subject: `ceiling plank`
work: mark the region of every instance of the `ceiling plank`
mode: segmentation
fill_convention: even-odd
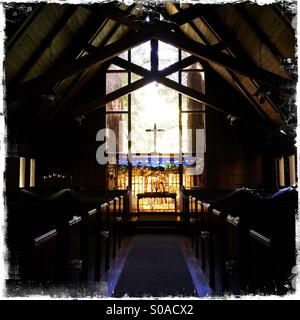
[[[42,3],[38,4],[36,8],[33,11],[27,18],[21,26],[14,34],[11,38],[6,45],[5,50],[6,48],[6,54],[9,52],[18,40],[23,34],[25,31],[30,25],[46,5],[46,1]]]
[[[133,35],[126,36],[120,40],[97,50],[97,52],[84,56],[68,64],[55,68],[44,74],[33,79],[27,81],[13,88],[8,93],[8,102],[10,103],[30,94],[39,93],[49,88],[57,82],[75,74],[91,66],[96,63],[104,62],[111,59],[112,57],[117,56],[126,51],[134,47],[151,39],[153,35],[150,33],[140,32]]]
[[[295,36],[295,30],[291,24],[290,20],[289,20],[280,7],[280,4],[275,3],[271,5],[272,10],[275,12],[278,17],[285,25],[290,32]],[[283,3],[282,6],[284,5]]]
[[[109,19],[101,19],[93,17],[90,21],[83,26],[81,30],[72,37],[72,40],[66,51],[62,55],[57,62],[57,65],[66,63],[77,58],[82,52],[85,48],[88,42],[92,41],[95,36],[99,32],[104,29]]]
[[[72,36],[72,40],[66,49],[58,59],[55,63],[55,66],[63,65],[63,64],[76,59],[82,55],[84,51],[88,51],[86,47],[88,43],[92,41],[97,33],[101,31],[106,25],[109,19],[100,19],[93,16],[77,33]],[[49,109],[47,113],[42,115],[47,118],[47,117],[52,118],[52,115],[56,114],[57,109],[60,108],[61,103],[64,102],[69,92],[73,86],[78,81],[81,74],[81,72],[71,83],[69,88],[64,92],[63,96],[53,108]],[[59,92],[59,86],[65,81],[63,80],[55,84],[54,90]]]
[[[71,18],[77,9],[76,5],[71,7],[67,9],[63,16],[62,16],[54,27],[45,38],[39,46],[34,52],[23,66],[17,73],[10,83],[9,84],[9,88],[16,86],[17,84],[21,82],[34,65],[45,51],[47,48],[51,47],[51,44],[54,39],[62,29],[70,18]]]
[[[252,29],[261,40],[266,46],[276,59],[280,61],[281,62],[284,58],[280,51],[277,48],[270,40],[270,39],[259,26],[256,22],[247,11],[244,6],[238,4],[234,6],[235,10],[241,15],[243,19]]]

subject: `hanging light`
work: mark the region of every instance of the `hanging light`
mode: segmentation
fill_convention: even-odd
[[[264,103],[266,99],[271,93],[271,91],[266,89],[265,87],[261,86],[257,89],[257,91],[252,95],[257,97],[259,103],[262,104]]]
[[[226,118],[230,123],[231,126],[236,122],[237,118],[236,116],[229,114]]]

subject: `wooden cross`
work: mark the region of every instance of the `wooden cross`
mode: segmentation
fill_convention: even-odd
[[[146,129],[146,132],[153,132],[154,134],[154,153],[156,153],[156,145],[157,139],[156,141],[157,136],[157,132],[162,132],[166,130],[162,129],[157,129],[156,124],[155,122],[154,124],[154,128],[152,129]]]

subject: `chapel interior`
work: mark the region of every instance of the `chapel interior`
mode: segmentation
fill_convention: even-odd
[[[297,263],[296,220],[298,210],[296,129],[297,125],[296,91],[297,77],[296,32],[296,4],[281,2],[265,5],[244,2],[233,4],[203,4],[172,2],[110,2],[92,4],[5,3],[4,75],[6,148],[4,177],[6,220],[5,239],[7,251],[6,294],[10,296],[38,294],[78,297],[221,297],[226,295],[241,296],[250,294],[283,296],[295,292],[295,267]]]

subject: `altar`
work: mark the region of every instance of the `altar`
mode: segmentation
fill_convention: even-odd
[[[146,192],[144,193],[139,193],[135,196],[137,196],[137,212],[140,212],[139,207],[139,203],[140,199],[149,198],[165,198],[165,199],[169,198],[174,200],[174,210],[175,214],[177,211],[176,198],[177,194],[176,193],[162,192]]]

